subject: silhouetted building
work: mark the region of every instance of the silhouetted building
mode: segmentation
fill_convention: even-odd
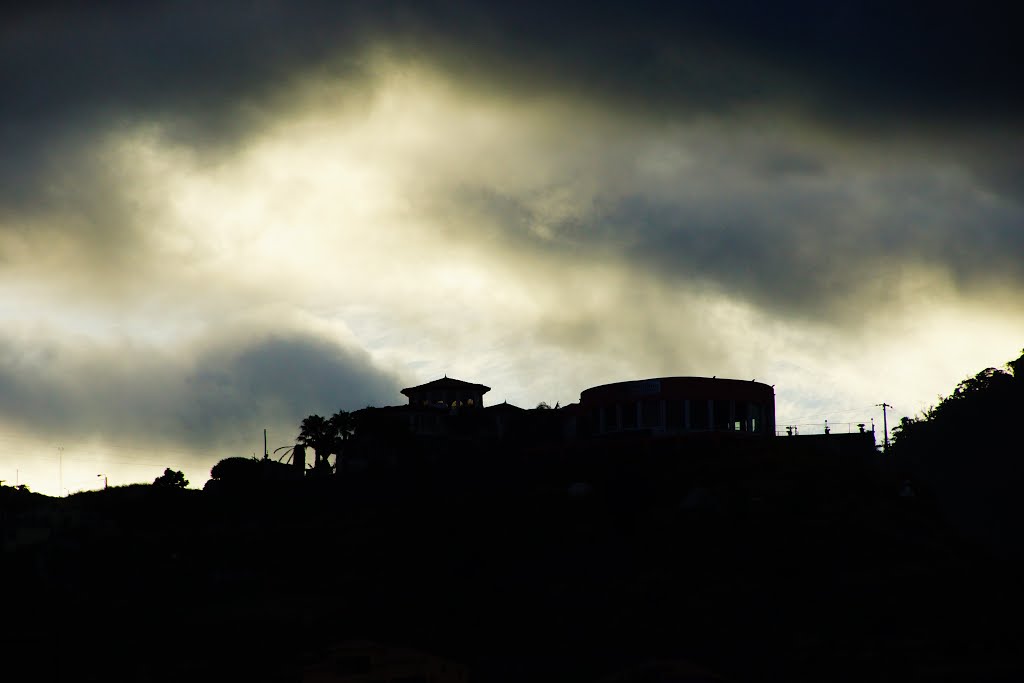
[[[525,410],[517,406],[505,402],[485,408],[485,413],[489,418],[485,424],[492,435],[501,438],[516,431],[522,425]]]
[[[714,673],[684,660],[663,660],[649,660],[601,678],[595,683],[720,683],[723,679]]]
[[[752,381],[696,377],[662,377],[642,380],[613,383],[590,388],[582,392],[577,415],[587,419],[590,433],[600,435],[643,430],[653,434],[676,434],[700,431],[735,432],[768,436],[775,435],[775,399],[773,386]]]
[[[402,389],[401,393],[409,399],[408,404],[378,408],[368,408],[353,412],[360,424],[360,450],[380,450],[384,441],[404,449],[408,446],[395,441],[396,436],[403,434],[417,437],[421,446],[429,444],[429,448],[437,448],[441,442],[502,439],[518,430],[526,411],[507,402],[484,408],[483,396],[491,389],[484,385],[446,377],[417,386]]]
[[[506,403],[483,407],[483,396],[491,389],[484,385],[446,377],[400,391],[410,402],[405,405],[355,411],[358,418],[368,427],[372,417],[375,428],[361,430],[364,437],[374,434],[381,438],[364,438],[361,447],[365,450],[405,448],[393,439],[400,432],[417,438],[422,453],[446,449],[445,444],[503,441],[507,447],[540,447],[613,435],[680,436],[698,432],[765,437],[775,435],[775,398],[772,386],[752,381],[695,377],[667,377],[612,383],[583,390],[580,401],[563,407],[528,410]]]
[[[401,393],[409,398],[409,405],[422,406],[443,406],[451,408],[468,407],[483,407],[483,395],[490,391],[490,387],[480,384],[471,383],[446,377],[414,387],[401,389]]]
[[[429,653],[407,648],[395,647],[368,641],[347,641],[337,645],[319,661],[305,667],[302,678],[305,683],[465,683],[469,680],[468,670],[462,664]]]

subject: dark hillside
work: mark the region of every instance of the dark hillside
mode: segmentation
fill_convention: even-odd
[[[152,486],[123,487],[56,500],[3,490],[4,639],[12,680],[298,681],[328,660],[332,646],[355,640],[414,648],[469,667],[473,681],[588,682],[652,661],[681,661],[730,681],[1019,680],[1024,674],[1014,622],[1024,605],[1016,562],[965,531],[947,497],[958,479],[975,485],[1014,474],[1009,459],[976,436],[932,435],[968,401],[984,402],[992,391],[999,406],[1020,397],[1016,375],[983,373],[984,377],[920,421],[903,424],[894,445],[895,465],[870,448],[855,461],[781,447],[787,439],[689,442],[685,453],[620,439],[604,450],[466,454],[346,472],[343,476],[298,479],[248,477],[200,491]],[[903,496],[908,468],[920,495]],[[971,458],[957,460],[972,443]]]
[[[1023,356],[1007,364],[1007,370],[989,368],[961,382],[952,393],[918,419],[906,419],[894,430],[895,439],[892,451],[896,461],[915,481],[924,494],[933,498],[944,516],[962,535],[1002,558],[1024,559],[1024,435],[1021,431],[1021,417],[1024,413],[1024,360]]]

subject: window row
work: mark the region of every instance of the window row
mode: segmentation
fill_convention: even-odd
[[[703,430],[755,432],[766,431],[764,405],[755,402],[728,400],[643,399],[636,401],[624,401],[613,405],[592,409],[591,418],[601,433],[638,429],[663,429],[670,431]]]

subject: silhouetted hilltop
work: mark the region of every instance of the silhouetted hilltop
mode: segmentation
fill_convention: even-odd
[[[32,507],[44,504],[49,500],[49,497],[33,492],[26,486],[8,486],[0,485],[0,511],[7,514],[16,513]]]
[[[1024,359],[1023,355],[1007,364],[1006,370],[988,368],[960,382],[953,392],[919,418],[906,418],[894,430],[893,456],[922,494],[933,497],[943,513],[962,533],[1000,555],[1024,556],[1024,477],[1024,440],[1020,432],[1020,420],[1024,410]]]
[[[295,476],[296,467],[267,460],[224,459],[204,491],[140,484],[52,499],[2,490],[5,585],[18,587],[6,603],[5,642],[20,653],[10,669],[12,680],[130,680],[365,681],[368,670],[414,678],[413,664],[449,673],[482,682],[656,680],[683,672],[726,681],[1013,680],[1023,675],[1015,633],[1001,627],[1024,607],[1015,563],[998,562],[949,524],[940,489],[916,484],[917,496],[904,495],[906,472],[876,453],[868,434],[841,439],[755,438],[717,434],[655,439],[644,436],[564,442],[541,428],[544,438],[517,449],[493,440],[453,439],[428,448],[408,436],[376,432],[386,446],[352,459],[334,476]],[[947,418],[940,412],[902,429],[892,450],[909,464],[916,437]],[[975,401],[1007,380],[989,373]],[[321,451],[351,446],[323,440]],[[372,420],[386,426],[389,413],[377,411]]]

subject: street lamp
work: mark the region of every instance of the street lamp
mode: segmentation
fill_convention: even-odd
[[[103,477],[104,479],[104,490],[106,490],[108,486],[108,479],[106,474],[98,474],[95,476],[99,477]]]

